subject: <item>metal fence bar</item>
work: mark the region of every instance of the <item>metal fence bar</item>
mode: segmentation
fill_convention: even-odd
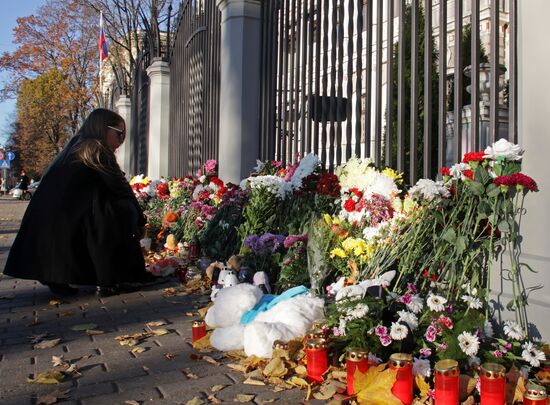
[[[319,114],[319,110],[321,106],[319,97],[321,93],[321,40],[321,0],[318,0],[316,10],[315,39],[316,39],[315,66],[315,94],[316,98],[312,98],[311,105],[312,103],[315,114]],[[319,120],[316,120],[314,134],[313,151],[319,155]]]
[[[393,55],[393,46],[394,26],[393,22],[394,10],[394,0],[388,2],[387,15],[387,55],[386,78],[387,76],[386,84],[387,88],[386,113],[386,125],[385,148],[385,165],[389,167],[393,166],[393,151],[392,147],[393,125]]]
[[[372,110],[371,103],[372,81],[372,7],[372,1],[369,1],[366,6],[367,7],[366,24],[366,78],[365,101],[364,113],[365,117],[365,156],[371,157],[371,114]]]
[[[290,20],[289,16],[291,13],[290,9],[291,1],[289,0],[285,0],[285,13],[283,14],[285,23],[284,27],[283,42],[283,80],[284,86],[280,90],[283,94],[283,102],[280,108],[282,109],[281,114],[281,126],[282,130],[281,139],[281,152],[280,159],[284,165],[287,163],[288,152],[287,147],[288,126],[287,119],[290,123],[290,117],[287,113],[289,106],[288,99],[289,77],[288,70],[289,36],[289,28]]]
[[[312,141],[312,130],[313,128],[311,116],[314,107],[313,104],[312,94],[313,88],[313,81],[318,82],[318,76],[314,77],[313,62],[313,57],[315,49],[314,35],[316,34],[315,27],[315,0],[309,0],[309,7],[307,20],[308,22],[308,37],[307,42],[308,58],[307,67],[308,65],[307,74],[307,109],[308,115],[303,108],[302,113],[303,117],[307,119],[305,126],[306,138],[305,137],[306,151],[309,152],[316,152],[315,147]]]
[[[479,129],[479,73],[480,51],[479,26],[479,0],[472,0],[471,5],[471,77],[471,126],[472,150],[476,151],[480,148]]]
[[[417,179],[418,143],[418,123],[417,119],[418,115],[418,81],[419,77],[418,70],[418,52],[419,46],[418,42],[419,20],[418,0],[412,0],[412,17],[411,24],[412,28],[411,45],[411,92],[410,125],[410,148],[409,152],[410,160],[409,174],[410,184],[415,184]]]
[[[355,138],[355,148],[354,153],[357,157],[361,156],[361,141],[363,132],[362,131],[362,85],[363,71],[362,67],[363,49],[362,41],[363,25],[363,0],[359,0],[355,2],[357,6],[355,11],[357,15],[357,27],[356,31],[357,35],[356,52],[356,69],[355,92],[355,117],[356,121]]]
[[[330,99],[328,103],[329,105],[329,151],[329,171],[334,167],[335,151],[335,140],[336,102],[336,75],[337,31],[337,0],[332,0],[331,9],[331,26],[330,50],[331,48],[330,57],[331,68],[330,73]]]
[[[374,150],[374,157],[375,165],[379,166],[381,162],[382,126],[382,117],[383,113],[382,108],[382,64],[383,60],[382,56],[383,34],[383,0],[377,0],[377,30],[376,39],[377,43],[376,48],[376,78],[375,113],[375,124],[374,137],[375,141]]]
[[[301,67],[300,86],[298,91],[300,96],[300,105],[299,114],[300,112],[299,121],[299,129],[300,136],[299,149],[300,155],[303,156],[305,152],[310,150],[307,145],[305,120],[306,114],[306,102],[307,96],[306,87],[307,55],[309,51],[307,46],[308,42],[308,15],[307,0],[302,0],[302,15],[300,43],[303,43],[303,49],[301,52]]]
[[[431,177],[432,167],[431,153],[432,147],[432,74],[432,55],[433,51],[432,42],[432,0],[425,0],[424,45],[424,105],[424,121],[423,144],[423,177],[427,178]]]
[[[491,30],[490,49],[491,49],[490,62],[490,127],[489,131],[490,135],[489,143],[496,142],[498,135],[499,87],[499,30],[500,26],[499,19],[499,0],[492,0],[491,7]]]
[[[463,105],[462,88],[463,83],[462,76],[462,29],[463,7],[462,0],[455,1],[455,22],[454,27],[455,33],[454,56],[454,119],[453,138],[454,144],[453,146],[454,154],[453,158],[455,163],[460,161],[462,157],[462,103]]]
[[[278,87],[276,93],[277,100],[276,111],[276,125],[277,129],[276,136],[276,148],[275,159],[282,159],[282,140],[284,136],[283,121],[282,113],[283,105],[283,79],[284,75],[283,66],[285,47],[284,35],[285,29],[284,20],[285,22],[285,0],[279,0],[280,8],[277,16],[280,27],[279,30],[279,39],[278,44],[279,48],[278,69]]]
[[[296,39],[297,38],[296,25],[299,20],[296,15],[296,0],[292,0],[291,20],[289,29],[290,51],[290,58],[289,79],[291,87],[287,87],[289,95],[288,111],[289,115],[287,154],[287,158],[289,162],[294,162],[295,156],[297,131],[295,131],[295,128],[297,108],[294,102],[294,97],[297,84],[295,80],[297,75],[295,71],[297,63],[297,51],[296,47],[298,42]]]
[[[321,161],[327,164],[327,111],[329,107],[329,103],[327,102],[328,94],[327,95],[328,89],[328,22],[329,0],[323,0],[323,42],[322,46],[324,51],[322,60],[323,66],[323,75],[322,88],[323,96],[322,100],[321,139]]]
[[[437,150],[438,168],[444,167],[446,158],[445,152],[446,146],[446,131],[447,77],[446,48],[447,50],[447,4],[446,0],[440,0],[439,5],[439,60],[438,58],[439,70],[438,103],[438,146]]]
[[[347,92],[348,101],[346,105],[346,148],[344,157],[346,161],[351,157],[352,153],[352,105],[353,83],[353,47],[354,43],[353,39],[354,27],[354,1],[347,1],[348,8],[347,11],[348,15],[347,38]]]
[[[508,96],[509,116],[509,140],[514,143],[518,143],[517,128],[517,107],[518,109],[517,100],[517,0],[510,0],[509,5],[510,20],[509,31],[509,44],[510,48],[509,57],[509,92]]]
[[[405,93],[404,95],[405,88],[404,77],[405,73],[404,68],[404,49],[405,37],[404,33],[405,17],[405,10],[406,4],[405,0],[401,0],[399,16],[399,38],[398,61],[398,110],[397,133],[397,171],[400,172],[404,171],[405,167],[404,149],[405,127]]]
[[[342,122],[345,118],[341,116],[345,113],[341,109],[344,100],[343,91],[344,54],[344,16],[345,6],[343,1],[342,4],[338,4],[338,12],[337,37],[338,49],[337,91],[337,98],[334,107],[336,111],[335,115],[337,116],[336,129],[336,165],[340,165],[342,161]],[[347,107],[345,109],[347,113]]]

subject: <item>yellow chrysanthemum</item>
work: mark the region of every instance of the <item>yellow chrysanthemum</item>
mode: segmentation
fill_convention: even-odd
[[[381,173],[393,179],[394,179],[395,183],[400,184],[403,182],[403,174],[398,172],[391,168],[385,168]]]
[[[346,252],[343,249],[339,248],[334,248],[330,253],[330,257],[333,258],[337,256],[341,258],[346,258],[347,256]]]

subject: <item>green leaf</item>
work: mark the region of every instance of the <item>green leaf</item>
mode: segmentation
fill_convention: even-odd
[[[468,183],[469,187],[474,195],[476,195],[480,196],[484,194],[485,190],[484,185],[476,181],[472,181]]]
[[[487,196],[491,198],[495,198],[498,197],[501,192],[499,187],[496,186],[492,183],[491,183],[487,186],[486,190]]]
[[[498,223],[498,229],[502,232],[508,232],[510,231],[510,227],[507,221],[503,220]]]
[[[454,243],[457,237],[456,234],[455,230],[453,228],[449,228],[442,236],[443,239],[450,243]]]
[[[460,236],[458,237],[457,237],[455,242],[456,246],[457,253],[460,254],[461,254],[465,251],[466,247],[466,240],[464,236]]]
[[[476,170],[474,175],[474,179],[478,182],[482,184],[485,184],[489,182],[491,178],[487,170],[482,166],[478,166]]]

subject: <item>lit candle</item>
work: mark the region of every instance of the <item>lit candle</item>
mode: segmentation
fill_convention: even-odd
[[[389,364],[390,368],[397,371],[397,378],[393,386],[392,391],[393,395],[399,399],[405,405],[411,404],[413,399],[413,384],[412,361],[412,357],[410,354],[400,353],[395,353],[390,358]]]
[[[457,405],[459,400],[459,374],[458,361],[449,359],[439,361],[435,365],[435,405]]]
[[[365,349],[359,348],[349,348],[346,353],[346,360],[347,382],[347,391],[348,395],[352,395],[356,394],[354,387],[354,379],[356,371],[358,371],[362,373],[366,373],[369,367],[368,360],[368,353]]]
[[[506,384],[505,373],[505,367],[495,363],[485,363],[481,366],[480,383],[481,405],[503,405],[505,402]]]
[[[540,385],[529,382],[526,387],[526,391],[524,392],[523,399],[523,405],[548,405],[549,401],[545,387]]]
[[[193,322],[192,329],[192,342],[195,342],[205,336],[206,336],[206,325],[204,320],[197,320]]]
[[[322,376],[328,368],[328,357],[326,343],[324,339],[308,339],[306,342],[306,355],[308,378],[311,381],[322,382],[323,378]]]

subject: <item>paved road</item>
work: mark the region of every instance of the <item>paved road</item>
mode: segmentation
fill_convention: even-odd
[[[195,397],[200,397],[207,403],[213,385],[227,385],[214,396],[224,403],[233,402],[237,394],[255,394],[254,403],[295,404],[304,401],[304,392],[297,390],[274,393],[271,387],[261,387],[242,384],[244,376],[225,366],[216,366],[203,361],[195,361],[189,356],[195,352],[190,345],[192,321],[197,318],[194,311],[207,303],[208,296],[179,296],[165,297],[162,290],[171,284],[158,285],[138,292],[105,298],[97,298],[92,287],[83,287],[76,298],[65,299],[58,305],[51,305],[52,296],[47,288],[34,281],[13,279],[0,274],[0,404],[15,405],[35,404],[37,398],[56,390],[69,390],[69,398],[62,403],[83,405],[102,404],[123,404],[127,401],[136,401],[141,404],[184,404]],[[0,271],[4,266],[6,256],[15,236],[27,203],[0,196]],[[63,356],[64,360],[77,364],[81,376],[67,377],[59,384],[53,385],[28,383],[27,379],[52,368],[52,356]],[[169,334],[147,338],[140,346],[147,350],[142,353],[132,353],[129,346],[121,346],[114,338],[121,335],[143,332],[146,322],[165,321]],[[52,348],[33,349],[31,338],[48,333],[47,339],[61,338],[60,344]],[[84,331],[72,330],[73,326],[95,324],[93,328],[105,333],[90,336]]]

